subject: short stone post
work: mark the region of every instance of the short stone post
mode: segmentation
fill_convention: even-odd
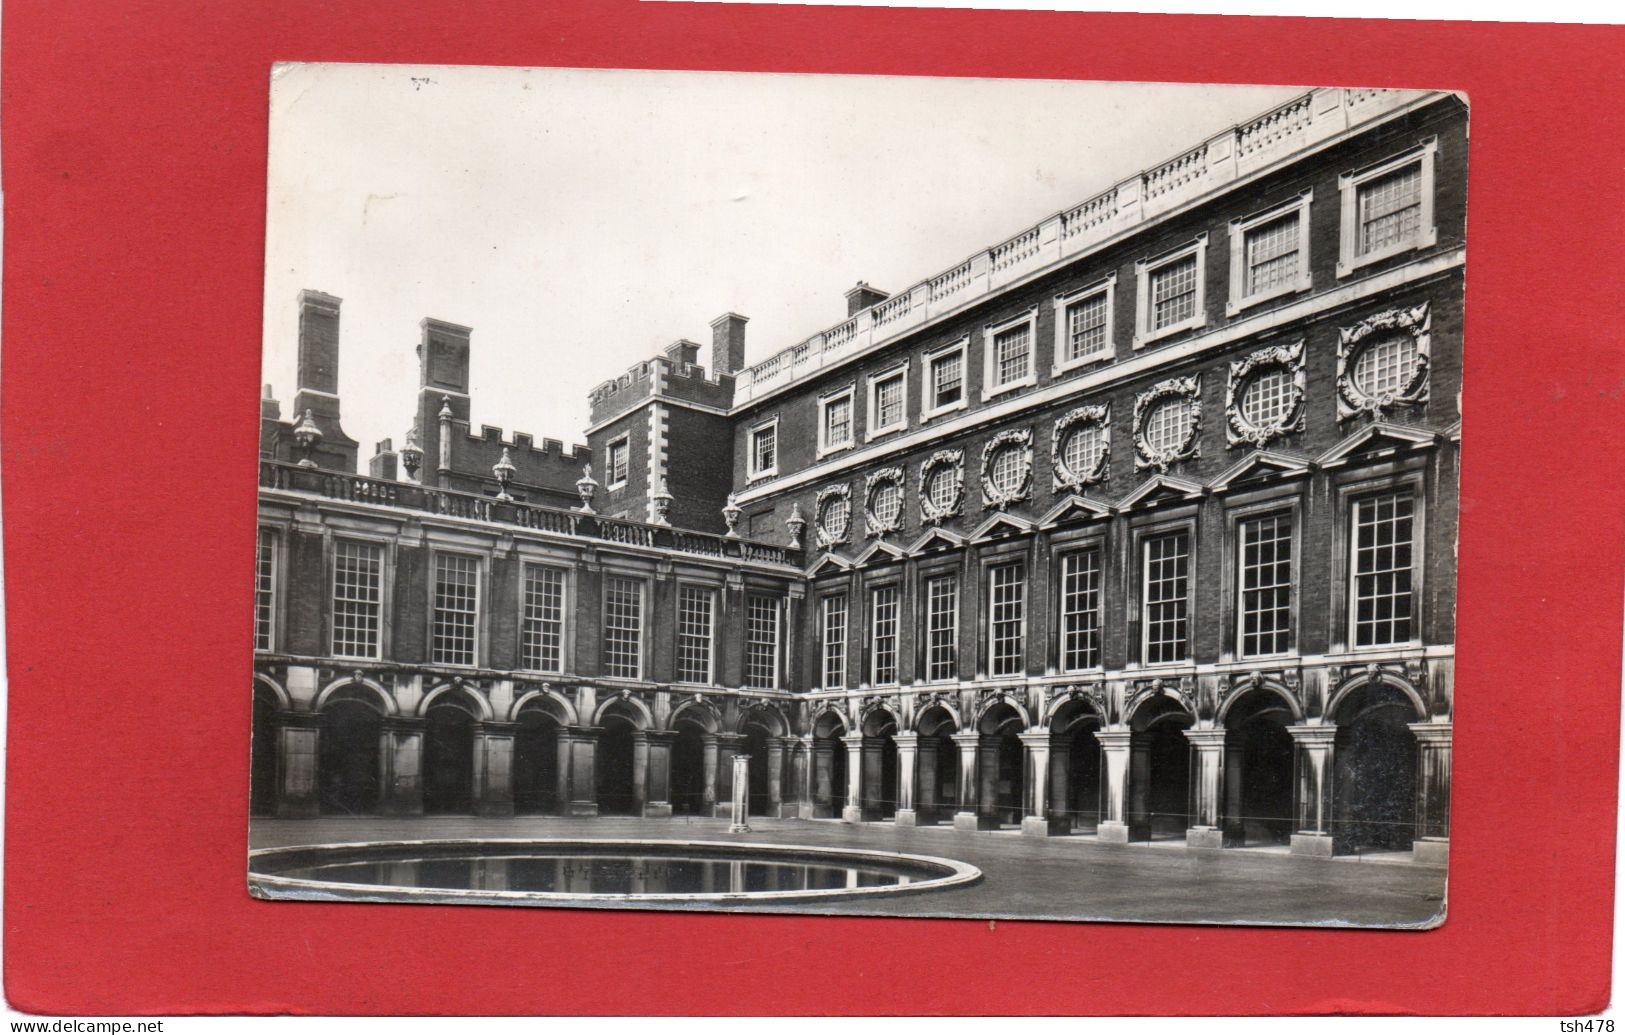
[[[748,823],[749,807],[749,754],[735,754],[732,759],[732,771],[731,818],[728,833],[750,832],[751,828]]]
[[[847,775],[848,781],[846,803],[843,809],[842,820],[848,823],[857,823],[862,821],[864,817],[862,794],[863,739],[861,733],[851,733],[844,736],[848,757]]]

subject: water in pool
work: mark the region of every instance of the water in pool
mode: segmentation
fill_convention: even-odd
[[[342,860],[278,869],[281,877],[335,883],[457,890],[535,892],[593,895],[690,894],[832,890],[867,887],[904,887],[914,878],[907,867],[770,859],[732,859],[674,855],[645,856],[621,854],[555,854],[524,852],[511,854],[451,854],[378,860]]]

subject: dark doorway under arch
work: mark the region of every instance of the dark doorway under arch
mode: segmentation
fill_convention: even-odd
[[[271,816],[275,814],[279,770],[277,752],[277,718],[279,709],[275,696],[266,688],[256,685],[253,692],[253,710],[251,740],[251,816]]]
[[[748,800],[749,814],[753,816],[768,816],[770,801],[769,774],[769,736],[766,730],[760,726],[752,724],[745,728],[744,750],[748,757],[747,765],[748,777]]]
[[[554,717],[538,709],[526,709],[520,713],[514,741],[513,786],[515,812],[523,814],[558,814],[561,809],[558,793],[558,753],[560,725]]]
[[[1357,690],[1339,705],[1333,755],[1333,832],[1335,852],[1353,852],[1365,849],[1407,850],[1414,841],[1418,747],[1408,723],[1416,721],[1414,708],[1405,694],[1385,685]]]
[[[1294,743],[1286,728],[1295,718],[1280,696],[1265,690],[1253,690],[1232,705],[1224,722],[1230,732],[1225,747],[1226,812],[1224,826],[1227,845],[1272,845],[1289,843],[1293,827]]]
[[[432,704],[426,714],[423,755],[423,806],[426,813],[468,813],[474,810],[474,717],[461,706],[444,700]]]
[[[623,717],[612,715],[604,719],[596,750],[598,810],[600,814],[629,815],[636,811],[634,780],[634,725]]]
[[[698,723],[679,720],[671,751],[671,787],[673,814],[700,815],[706,812],[704,786],[705,731]]]
[[[377,811],[380,798],[380,740],[382,716],[375,708],[356,700],[334,700],[322,708],[318,753],[318,776],[320,807],[323,813],[342,815],[365,815]]]

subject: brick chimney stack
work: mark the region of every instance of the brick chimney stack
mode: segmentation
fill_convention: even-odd
[[[745,347],[745,328],[748,318],[729,311],[712,322],[713,338],[711,357],[711,376],[716,377],[735,374],[744,367]]]
[[[890,297],[889,293],[875,289],[863,281],[859,281],[856,285],[845,293],[847,304],[847,316],[850,317]]]
[[[690,365],[696,364],[700,349],[700,345],[686,339],[681,339],[667,346],[664,351],[666,357],[675,364]]]
[[[336,422],[339,416],[338,379],[339,353],[339,322],[340,298],[306,288],[299,293],[298,343],[294,413],[301,414],[308,408],[318,418],[324,417]]]

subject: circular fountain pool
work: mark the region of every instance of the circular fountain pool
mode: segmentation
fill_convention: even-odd
[[[821,899],[923,892],[972,883],[981,878],[978,868],[951,859],[871,851],[790,845],[619,839],[472,840],[389,841],[298,846],[257,850],[250,853],[250,887],[263,897],[373,901],[421,900],[518,904],[690,904]]]

